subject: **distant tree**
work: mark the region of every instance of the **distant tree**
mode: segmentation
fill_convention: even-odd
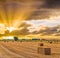
[[[50,41],[50,45],[52,42],[53,41]]]
[[[41,46],[44,46],[44,44],[42,43],[38,44]]]
[[[37,38],[36,38],[32,38],[32,40],[41,40]]]
[[[14,40],[17,41],[18,39],[18,37],[14,37]]]

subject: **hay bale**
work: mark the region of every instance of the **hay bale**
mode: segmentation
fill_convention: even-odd
[[[51,55],[51,48],[44,48],[44,54],[47,55]]]
[[[38,47],[38,54],[44,54],[44,49],[40,47]]]
[[[38,47],[38,54],[50,55],[51,55],[51,48],[50,48]]]

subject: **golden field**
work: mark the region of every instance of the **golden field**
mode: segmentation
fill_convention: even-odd
[[[0,44],[0,58],[60,58],[60,43],[50,43],[52,44],[43,42],[44,44],[43,49],[44,47],[47,48],[51,48],[51,55],[44,55],[40,53],[38,55],[38,48],[41,42],[18,42],[12,41],[14,42],[11,41],[7,42],[1,41]]]

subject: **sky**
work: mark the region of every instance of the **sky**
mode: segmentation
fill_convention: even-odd
[[[4,35],[8,33],[10,36],[13,32],[14,36],[16,34],[17,35],[21,34],[19,35],[22,35],[35,34],[33,33],[38,34],[36,33],[40,34],[41,31],[44,30],[46,30],[43,32],[48,33],[50,33],[47,31],[53,32],[49,29],[53,29],[56,30],[54,29],[58,30],[59,29],[60,30],[60,0],[0,0],[0,31],[1,29],[0,34],[3,34]],[[57,34],[57,31],[53,31],[55,32],[50,34]],[[48,31],[47,30],[46,32],[47,28],[49,28]],[[17,34],[16,32],[21,32]],[[27,34],[22,34],[25,32]],[[58,26],[59,28],[57,28]]]

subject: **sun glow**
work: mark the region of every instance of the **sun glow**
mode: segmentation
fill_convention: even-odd
[[[14,39],[13,36],[7,36],[5,37],[1,37],[4,39]]]
[[[13,27],[7,27],[7,31],[8,30],[11,32],[16,29]]]
[[[0,24],[0,34],[4,34],[5,32],[5,25],[4,24]]]

